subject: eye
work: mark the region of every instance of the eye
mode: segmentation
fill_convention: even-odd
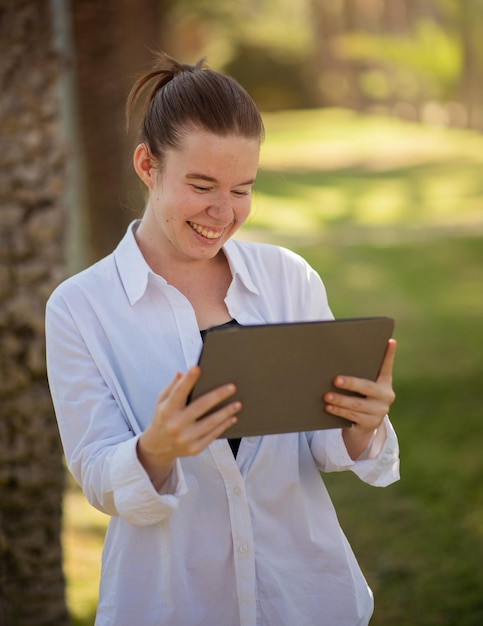
[[[207,187],[193,184],[191,184],[192,189],[197,192],[199,193],[203,193],[207,192],[211,190],[211,187]]]
[[[241,197],[250,195],[251,191],[251,189],[247,189],[249,190],[242,190],[244,191],[239,190],[235,190],[231,193],[237,197]]]

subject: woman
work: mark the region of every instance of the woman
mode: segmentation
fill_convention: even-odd
[[[198,361],[203,330],[229,322],[244,325],[332,318],[321,279],[299,256],[277,246],[233,241],[232,236],[248,216],[263,130],[261,117],[251,98],[235,81],[201,65],[184,66],[161,54],[154,69],[135,83],[127,104],[130,112],[145,88],[150,87],[133,166],[149,192],[143,219],[133,222],[114,253],[59,286],[48,301],[46,322],[49,381],[68,465],[92,505],[111,516],[104,546],[97,625],[265,626],[367,625],[373,610],[372,595],[342,531],[319,471],[351,470],[367,483],[383,486],[398,479],[398,445],[387,415],[394,396],[390,382],[396,342],[390,341],[378,381],[343,377],[336,384],[366,397],[331,393],[325,398],[327,411],[355,422],[349,429],[244,438],[235,442],[217,438],[236,421],[240,408],[233,385],[222,386],[187,405],[186,400],[199,375]],[[222,409],[212,410],[221,400],[234,399]]]

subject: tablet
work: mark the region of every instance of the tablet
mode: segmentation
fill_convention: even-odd
[[[352,425],[347,420],[327,413],[324,408],[323,394],[336,388],[332,384],[335,377],[341,374],[376,380],[395,321],[388,317],[360,318],[313,322],[287,323],[247,326],[229,326],[207,331],[199,361],[201,373],[188,402],[221,385],[235,383],[237,391],[226,403],[236,399],[242,402],[237,423],[222,434],[221,438],[230,438],[346,427]]]

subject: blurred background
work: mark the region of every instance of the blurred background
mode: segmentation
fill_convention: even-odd
[[[478,626],[483,623],[483,454],[483,175],[483,0],[248,0],[234,4],[225,0],[37,0],[0,0],[0,469],[0,624],[92,625],[96,606],[100,551],[108,518],[86,505],[83,496],[65,473],[45,376],[43,318],[46,297],[63,278],[109,253],[144,207],[143,191],[131,168],[131,156],[136,140],[136,127],[125,132],[124,101],[135,78],[150,66],[153,50],[162,49],[183,62],[193,63],[204,56],[211,67],[234,76],[252,95],[263,113],[267,133],[249,221],[237,236],[285,245],[305,256],[324,279],[335,316],[388,315],[395,317],[398,354],[395,375],[396,400],[391,417],[401,441],[401,482],[383,490],[368,487],[349,474],[324,476],[345,530],[377,599],[374,626]]]

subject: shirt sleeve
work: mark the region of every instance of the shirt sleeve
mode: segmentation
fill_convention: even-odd
[[[177,508],[179,499],[186,491],[186,485],[179,461],[162,490],[157,492],[137,457],[136,446],[140,432],[133,432],[132,422],[121,408],[90,352],[85,339],[79,329],[69,307],[61,296],[57,295],[49,300],[46,312],[47,367],[50,389],[68,468],[82,488],[89,502],[100,511],[112,516],[122,516],[131,524],[146,525],[156,523],[166,518]]]
[[[112,458],[110,475],[116,511],[129,523],[136,525],[148,525],[157,523],[168,516],[178,508],[180,496],[187,492],[186,483],[179,459],[175,462],[175,467],[159,492],[155,490],[149,477],[140,463],[137,456],[136,447],[139,436],[126,441],[116,447]]]
[[[351,471],[363,481],[374,486],[384,487],[399,480],[399,448],[396,433],[387,415],[377,432],[370,445],[358,459],[352,460],[348,453],[342,435],[342,429],[331,429],[306,433],[314,457],[320,469],[325,472]]]

